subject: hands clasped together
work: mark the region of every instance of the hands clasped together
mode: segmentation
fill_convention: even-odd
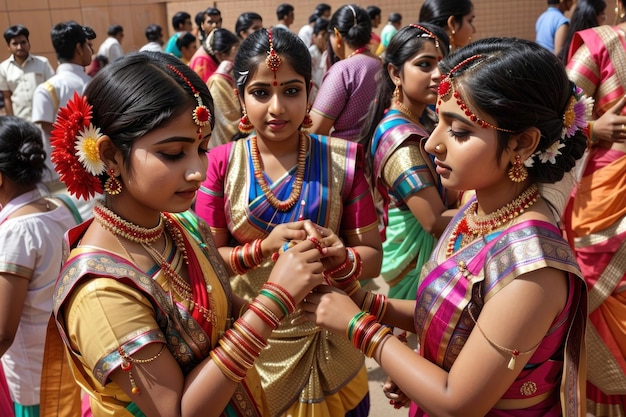
[[[346,248],[343,242],[332,230],[317,225],[309,220],[278,225],[262,243],[263,254],[270,254],[276,263],[267,282],[273,282],[280,285],[293,296],[300,308],[300,314],[294,319],[296,323],[308,320],[324,327],[332,322],[332,313],[327,317],[325,313],[316,319],[315,310],[322,300],[321,295],[326,294],[343,301],[339,304],[345,305],[343,313],[351,312],[343,324],[341,320],[333,324],[337,327],[329,330],[344,334],[349,320],[360,310],[348,296],[355,295],[360,289],[358,278],[361,268],[361,262],[358,252],[352,248]]]

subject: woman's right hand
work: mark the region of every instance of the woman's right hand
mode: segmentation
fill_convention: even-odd
[[[321,260],[322,254],[310,240],[305,239],[292,247],[287,251],[280,255],[271,271],[268,281],[278,284],[288,291],[297,303],[301,301],[309,294],[311,290],[324,282],[323,272],[324,268]]]
[[[269,257],[272,253],[277,252],[286,242],[295,241],[301,241],[306,239],[307,235],[306,231],[304,229],[304,222],[302,221],[296,222],[284,223],[276,226],[265,239],[264,238],[261,244],[262,251],[265,258]]]

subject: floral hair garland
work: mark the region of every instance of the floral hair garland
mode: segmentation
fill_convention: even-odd
[[[563,127],[560,139],[556,141],[544,151],[537,151],[524,161],[525,167],[532,167],[536,159],[541,163],[547,163],[556,164],[556,157],[563,154],[559,150],[565,146],[565,140],[574,136],[576,132],[585,128],[590,119],[593,106],[593,99],[588,97],[582,93],[582,89],[576,86],[573,93],[569,101],[563,116]]]
[[[96,142],[102,135],[99,128],[95,127],[91,122],[92,114],[92,107],[84,96],[80,96],[75,92],[73,98],[59,111],[51,133],[51,160],[55,165],[55,169],[60,176],[60,180],[65,183],[69,192],[79,198],[88,199],[103,191],[101,182],[98,176],[104,173],[106,168],[98,153]]]

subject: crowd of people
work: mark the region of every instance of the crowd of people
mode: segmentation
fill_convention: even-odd
[[[0,116],[0,301],[0,415],[9,417],[90,416],[153,416],[366,417],[372,407],[365,358],[375,359],[387,378],[381,389],[393,409],[405,408],[408,416],[626,416],[626,194],[624,176],[626,148],[626,0],[617,0],[615,25],[606,25],[606,0],[578,0],[570,18],[571,0],[548,0],[548,9],[537,20],[535,41],[509,37],[474,39],[474,7],[471,0],[424,0],[417,22],[404,22],[400,11],[391,12],[384,26],[378,6],[317,4],[303,28],[293,28],[295,6],[282,2],[271,20],[251,11],[239,15],[233,32],[223,27],[222,11],[212,6],[193,15],[183,11],[174,14],[170,39],[156,23],[146,27],[146,44],[137,51],[123,51],[124,27],[113,23],[96,54],[94,29],[74,21],[55,23],[50,36],[59,63],[55,72],[47,58],[30,54],[29,30],[23,25],[10,26],[3,34],[12,55],[0,64],[0,83],[6,115]],[[367,291],[367,281],[379,277],[388,283],[388,292]]]

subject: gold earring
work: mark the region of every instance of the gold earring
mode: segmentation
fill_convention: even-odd
[[[395,87],[393,94],[393,99],[397,102],[401,102],[402,100],[402,91],[400,85],[396,84]]]
[[[104,185],[104,190],[107,194],[112,195],[117,195],[121,193],[122,189],[122,184],[115,175],[115,171],[112,168],[107,171],[109,176]]]
[[[528,177],[528,172],[526,168],[523,164],[519,155],[516,155],[515,160],[512,165],[508,172],[508,176],[511,181],[518,183],[525,181]]]
[[[254,127],[251,123],[247,115],[245,108],[242,111],[242,116],[240,119],[238,126],[239,131],[243,134],[247,135],[251,133],[254,129]]]

